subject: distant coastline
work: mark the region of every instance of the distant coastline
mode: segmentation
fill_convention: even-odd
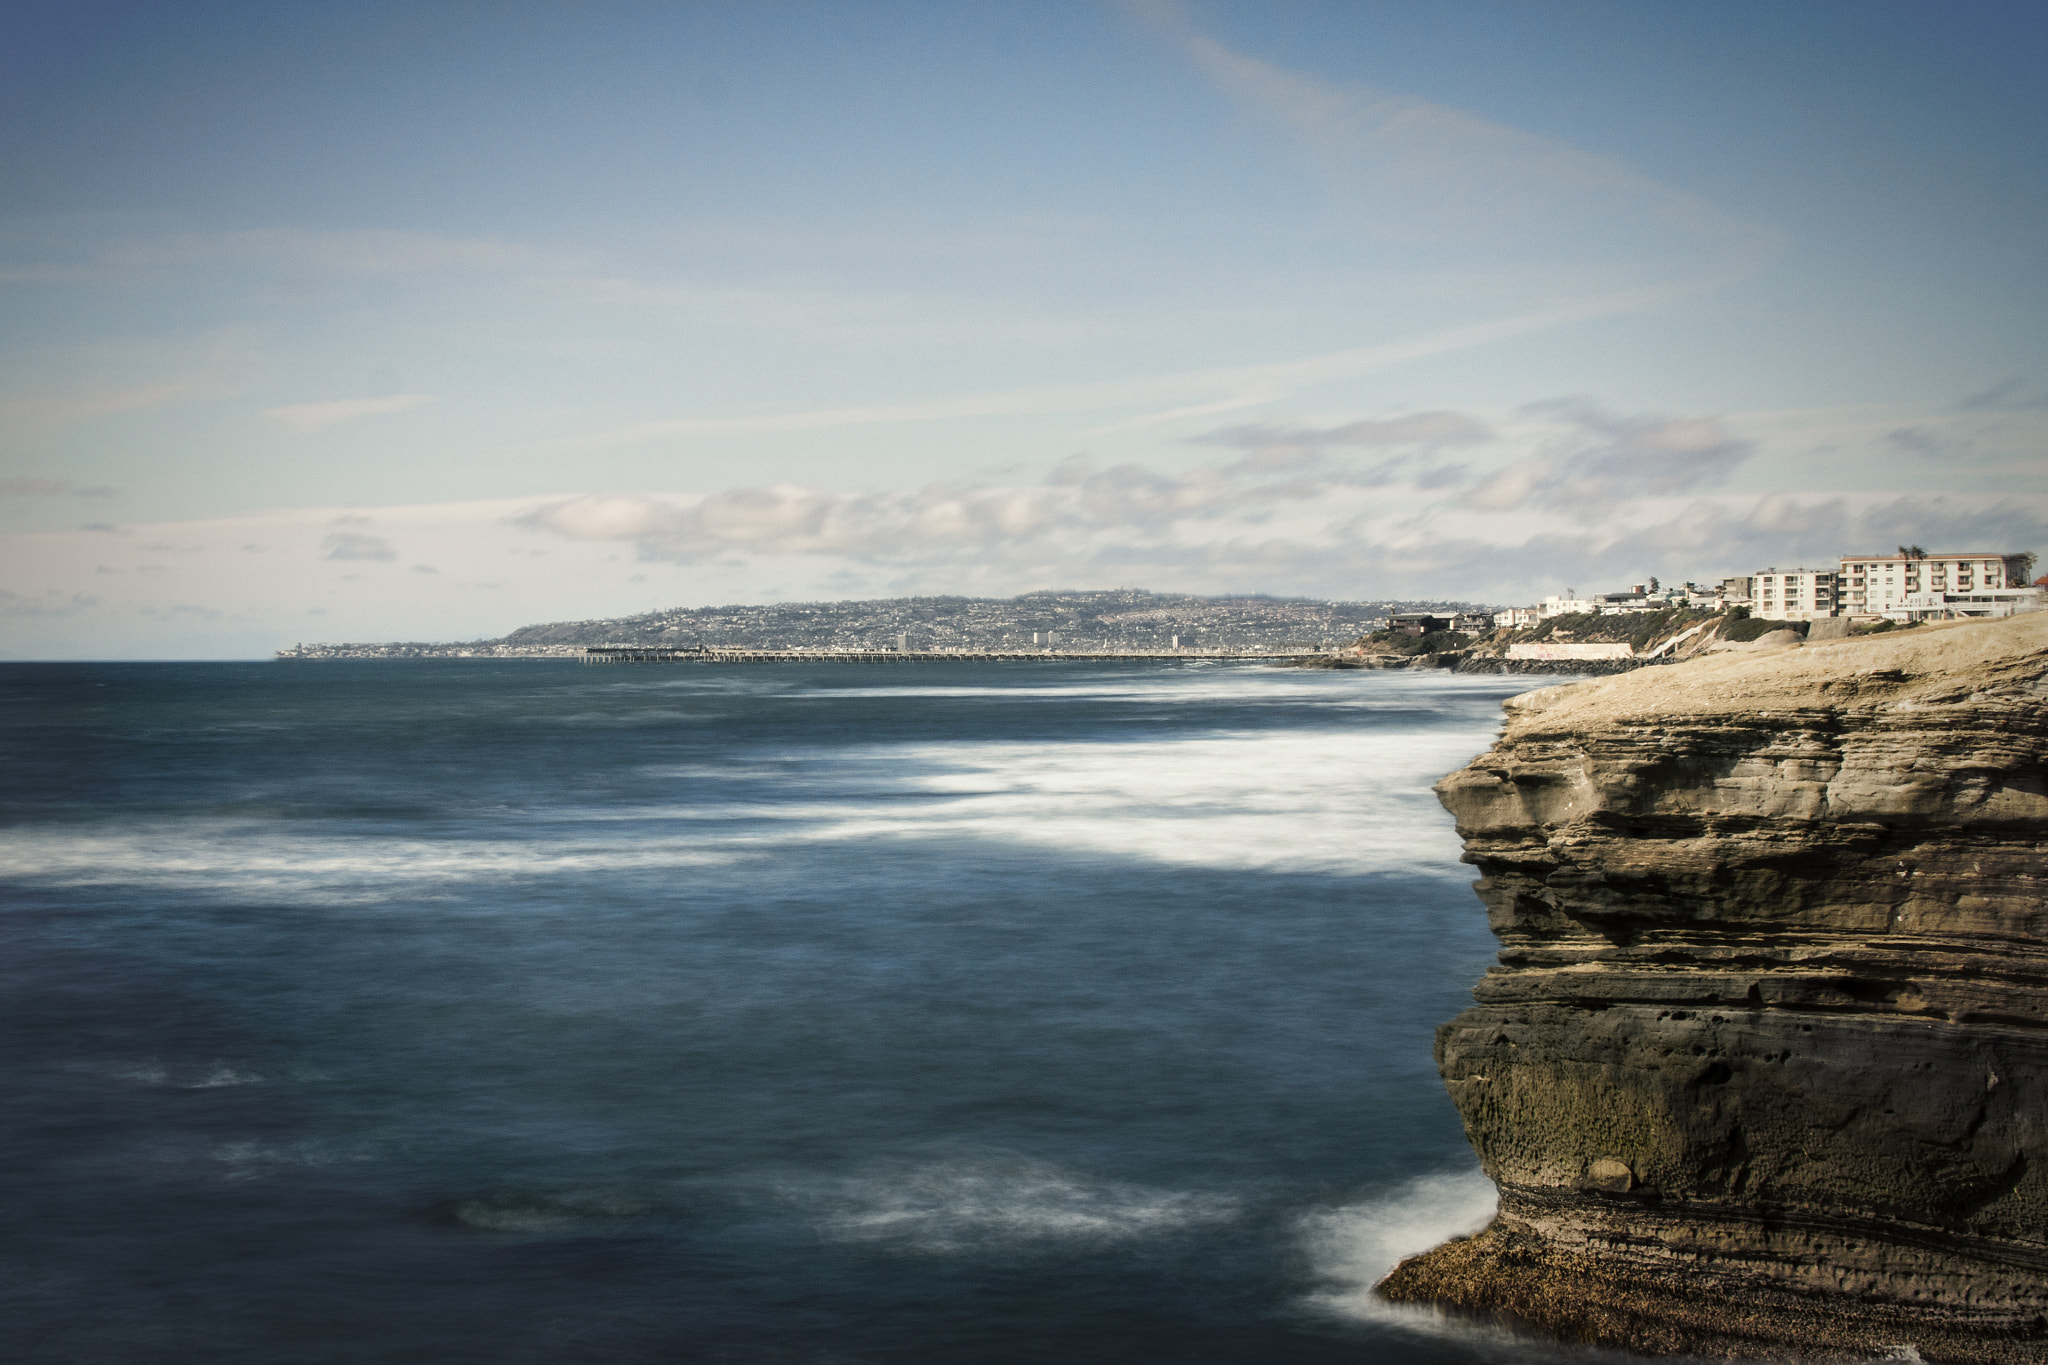
[[[945,596],[680,608],[632,616],[535,624],[496,638],[462,642],[306,643],[276,651],[279,659],[573,658],[594,647],[769,649],[920,652],[1058,649],[1074,653],[1272,652],[1300,653],[1341,647],[1385,626],[1390,616],[1403,612],[1491,610],[1468,603],[1437,601],[1344,601],[1256,596],[1206,596],[1119,589],[1102,591],[1038,592],[1003,599]]]

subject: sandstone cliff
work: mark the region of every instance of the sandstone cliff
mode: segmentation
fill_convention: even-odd
[[[1561,1338],[1656,1352],[1856,1359],[2003,1362],[2048,1360],[2048,906],[2048,614],[1694,661],[1517,697],[1500,743],[1437,788],[1457,821],[1502,953],[1467,1011],[1438,1032],[1438,1065],[1502,1203],[1492,1228],[1402,1264],[1381,1286],[1386,1297],[1497,1316]]]

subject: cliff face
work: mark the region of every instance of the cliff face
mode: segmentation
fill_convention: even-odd
[[[1469,1010],[1438,1031],[1438,1064],[1502,1204],[1493,1228],[1405,1263],[1381,1286],[1386,1296],[1503,1316],[1554,1336],[1649,1351],[1867,1359],[1910,1344],[1931,1362],[2048,1360],[2048,626],[2046,615],[1692,662],[1518,697],[1500,743],[1437,788],[1457,821],[1502,953]]]

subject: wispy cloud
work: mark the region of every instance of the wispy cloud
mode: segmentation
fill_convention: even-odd
[[[2025,404],[2030,400],[2036,403],[2043,401],[2036,385],[2018,376],[2010,376],[1964,398],[1956,404],[1957,410],[1967,412],[1997,409]]]
[[[1220,445],[1265,452],[1322,450],[1334,447],[1356,447],[1369,448],[1408,445],[1440,446],[1473,444],[1493,439],[1489,426],[1470,415],[1453,411],[1435,410],[1385,419],[1357,421],[1327,428],[1289,427],[1263,424],[1232,426],[1190,438],[1194,444]]]
[[[1238,108],[1283,130],[1335,190],[1380,211],[1361,217],[1360,229],[1440,242],[1447,240],[1550,255],[1559,263],[1584,259],[1581,247],[1591,247],[1598,257],[1686,261],[1693,273],[1721,279],[1753,269],[1785,246],[1782,233],[1645,175],[1627,164],[1557,139],[1403,93],[1360,84],[1335,85],[1237,51],[1198,31],[1175,0],[1130,0],[1129,7],[1184,50]]]
[[[347,229],[326,231],[276,228],[200,234],[113,243],[97,252],[94,260],[100,270],[130,270],[192,264],[274,265],[358,275],[392,275],[458,272],[494,272],[569,264],[565,258],[545,254],[525,244],[500,240],[381,229]]]
[[[1274,124],[1337,184],[1371,208],[1356,215],[1361,234],[1400,221],[1438,255],[1447,248],[1490,262],[1505,252],[1526,261],[1519,290],[1492,290],[1458,305],[1466,320],[1391,340],[1287,359],[912,400],[771,413],[682,416],[627,424],[563,441],[568,448],[593,449],[657,442],[1034,414],[1130,413],[1075,434],[1084,438],[1249,408],[1400,365],[1601,318],[1651,309],[1715,289],[1752,271],[1782,247],[1780,233],[1643,175],[1619,161],[1428,101],[1367,87],[1337,87],[1234,51],[1193,29],[1173,4],[1134,5],[1180,45],[1235,103]],[[646,295],[613,280],[603,290],[625,298]]]
[[[264,414],[295,434],[309,434],[365,417],[409,411],[432,401],[433,395],[404,394],[379,397],[320,401],[266,408]]]
[[[224,395],[230,387],[219,370],[214,370],[162,381],[23,393],[0,400],[0,420],[15,436],[35,436],[90,420],[160,409]]]
[[[1717,486],[1755,452],[1755,442],[1733,436],[1718,419],[1699,418],[1618,417],[1583,399],[1534,406],[1530,411],[1562,418],[1568,429],[1545,443],[1540,453],[1513,462],[1462,495],[1469,507],[1496,512],[1536,507],[1587,522],[1610,517],[1618,503],[1687,494]]]
[[[1601,521],[1527,511],[1508,517],[1458,516],[1455,494],[1432,497],[1419,483],[1377,490],[1334,482],[1315,487],[1245,487],[1228,480],[1176,477],[1124,467],[1095,474],[1077,486],[850,495],[790,486],[727,490],[687,506],[663,497],[620,498],[595,522],[581,498],[549,505],[521,520],[528,529],[631,542],[642,561],[743,568],[750,559],[777,564],[777,580],[811,577],[827,592],[834,574],[903,591],[1018,591],[1037,586],[1161,582],[1196,591],[1271,591],[1354,597],[1417,593],[1525,601],[1568,584],[1713,577],[1774,563],[1827,562],[1860,546],[1914,539],[2020,548],[2048,543],[2048,497],[1650,497],[1612,505]],[[794,561],[816,561],[808,575]]]
[[[38,595],[19,594],[0,589],[0,617],[68,617],[87,612],[100,605],[102,598],[82,593],[69,593],[54,589]]]
[[[327,535],[321,543],[327,560],[348,561],[364,560],[377,561],[388,561],[396,558],[396,552],[390,541],[384,538],[355,532],[335,532]]]
[[[1209,394],[1207,401],[1163,416],[1207,415],[1264,404],[1314,386],[1354,378],[1404,362],[1441,355],[1672,299],[1689,287],[1657,285],[1620,294],[1572,301],[1553,307],[1451,327],[1410,338],[1288,360],[1192,370],[1134,378],[988,392],[914,402],[718,418],[681,418],[630,424],[562,442],[570,448],[594,448],[752,433],[804,431],[973,417],[1091,412],[1172,402]]]
[[[105,497],[113,495],[114,490],[106,485],[79,486],[66,479],[27,477],[0,480],[0,496],[10,497],[62,496],[85,497]]]

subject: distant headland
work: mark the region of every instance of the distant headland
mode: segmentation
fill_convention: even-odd
[[[621,646],[651,649],[1004,652],[1050,648],[1079,653],[1229,652],[1286,654],[1338,648],[1386,626],[1390,618],[1403,612],[1432,611],[1454,617],[1492,610],[1467,602],[1422,600],[1342,601],[1261,596],[1207,596],[1115,589],[1098,591],[1041,591],[1004,599],[948,596],[681,608],[630,616],[531,625],[492,640],[301,645],[277,651],[282,659],[365,658],[512,658],[581,657],[588,648]]]

